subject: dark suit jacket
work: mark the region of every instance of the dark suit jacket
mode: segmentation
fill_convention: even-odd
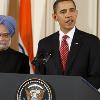
[[[47,55],[51,54],[46,64],[42,64],[41,62],[37,68],[37,72],[41,73],[39,74],[54,75],[60,75],[81,76],[85,78],[86,79],[97,88],[100,88],[100,40],[95,36],[79,30],[77,29],[76,28],[74,35],[71,46],[68,58],[68,64],[65,72],[64,73],[61,66],[61,62],[59,48],[59,32],[57,32],[39,41],[38,48],[38,50],[37,55],[41,55],[43,52],[43,55],[39,57],[42,57],[44,55],[49,56]]]
[[[10,48],[6,49],[8,50],[0,51],[0,72],[5,73],[22,73],[26,74],[30,72],[29,61],[28,57],[25,55],[21,53]]]

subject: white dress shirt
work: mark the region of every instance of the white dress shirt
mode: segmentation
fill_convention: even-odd
[[[67,35],[69,38],[66,39],[67,42],[69,47],[69,52],[70,50],[70,49],[72,41],[74,35],[75,29],[75,25],[74,28],[71,30],[66,34],[64,34],[60,29],[59,33],[59,37],[60,45],[61,46],[62,37],[65,35]]]

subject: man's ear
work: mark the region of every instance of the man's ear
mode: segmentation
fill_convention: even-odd
[[[57,20],[57,16],[54,12],[52,15],[52,17],[56,22]]]

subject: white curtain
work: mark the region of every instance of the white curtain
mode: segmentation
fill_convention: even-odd
[[[0,0],[0,15],[7,15],[8,11],[7,9],[8,9],[9,4],[9,0]]]
[[[98,32],[98,36],[100,39],[100,0],[98,0],[98,12],[97,23],[98,27],[97,28]]]
[[[34,40],[33,38],[34,48],[34,54],[36,54],[38,43],[38,42],[41,38],[45,38],[44,37],[49,35],[54,32],[54,22],[52,18],[52,7],[55,0],[31,0],[32,8],[32,20],[33,34]]]
[[[78,11],[78,16],[76,24],[77,27],[82,30],[92,34],[97,35],[97,0],[74,0],[76,3]]]

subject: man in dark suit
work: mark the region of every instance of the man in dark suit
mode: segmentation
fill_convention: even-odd
[[[60,75],[77,76],[81,76],[85,78],[87,80],[94,86],[99,89],[100,85],[100,40],[95,36],[91,34],[81,31],[75,27],[75,24],[77,16],[77,12],[75,2],[72,0],[56,0],[53,6],[54,11],[53,18],[59,23],[60,27],[60,31],[57,32],[39,41],[38,48],[37,56],[34,62],[37,66],[37,72],[41,73],[39,74],[52,75]],[[66,59],[66,65],[64,70],[63,68],[63,63],[61,55],[62,55],[64,51],[62,52],[61,53],[62,39],[64,35],[67,35],[68,38],[66,39],[69,51],[67,51],[67,58],[63,55]],[[38,62],[35,62],[36,61]]]
[[[29,60],[27,56],[21,53],[10,48],[11,41],[11,37],[13,36],[15,32],[16,24],[15,19],[13,17],[9,16],[0,15],[0,72],[3,73],[21,73],[26,74],[30,73]]]

